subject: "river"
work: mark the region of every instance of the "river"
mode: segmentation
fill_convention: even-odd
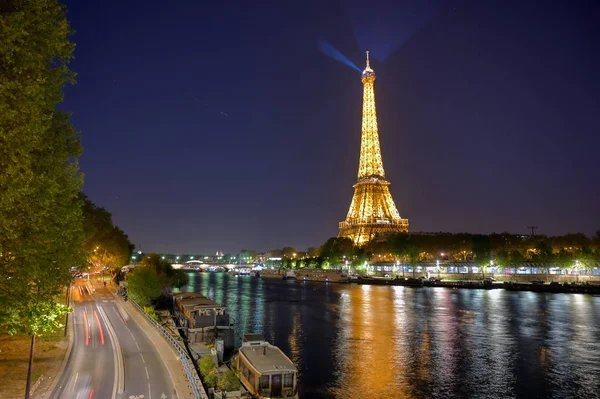
[[[322,398],[349,399],[380,398],[600,398],[600,297],[580,294],[548,294],[494,290],[469,290],[438,288],[414,288],[271,280],[252,277],[237,277],[222,273],[189,273],[191,283],[183,290],[199,292],[226,306],[235,321],[238,346],[243,333],[261,333],[269,341],[283,350],[298,367],[300,399]]]

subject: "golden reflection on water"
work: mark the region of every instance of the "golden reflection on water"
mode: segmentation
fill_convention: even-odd
[[[292,360],[296,365],[300,363],[301,353],[300,349],[301,333],[302,333],[301,324],[300,313],[296,312],[293,316],[292,323],[292,330],[288,338],[288,343],[290,348]]]
[[[404,311],[401,307],[403,291],[391,290],[386,287],[376,287],[364,285],[360,287],[349,287],[343,294],[341,303],[342,321],[341,330],[334,352],[339,363],[336,386],[329,391],[336,397],[350,399],[412,397],[405,379],[399,377],[407,371],[404,364],[407,360],[406,345],[403,338]]]

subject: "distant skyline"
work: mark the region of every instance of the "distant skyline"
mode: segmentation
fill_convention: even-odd
[[[338,234],[338,223],[345,219],[356,178],[360,141],[362,86],[358,72],[322,53],[318,43],[324,40],[363,70],[365,48],[373,49],[377,111],[384,167],[400,215],[409,219],[411,231],[494,232],[528,233],[527,226],[538,225],[537,234],[593,233],[600,228],[598,149],[600,145],[600,79],[594,67],[600,64],[599,5],[592,1],[537,5],[529,1],[427,1],[369,2],[368,8],[360,1],[283,3],[257,2],[187,2],[167,7],[161,1],[106,2],[97,6],[66,0],[76,48],[72,68],[77,74],[77,85],[67,88],[63,108],[73,112],[73,125],[82,132],[84,151],[80,164],[85,177],[84,190],[97,205],[104,207],[143,252],[194,253],[236,252],[242,249],[266,250],[290,246],[304,250]]]

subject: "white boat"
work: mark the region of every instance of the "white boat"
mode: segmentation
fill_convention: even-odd
[[[287,270],[283,278],[285,280],[294,280],[296,279],[296,275],[294,271],[292,270]]]
[[[259,334],[245,334],[242,346],[234,357],[232,364],[238,371],[242,384],[251,394],[260,399],[281,399],[285,398],[298,399],[297,386],[298,370],[289,358],[277,347],[270,344]]]
[[[347,283],[349,279],[348,275],[344,271],[340,270],[332,269],[318,269],[304,268],[302,269],[298,269],[296,273],[296,277],[298,280],[309,281],[332,282],[336,282]]]

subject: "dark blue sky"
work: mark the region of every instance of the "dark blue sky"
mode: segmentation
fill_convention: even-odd
[[[87,195],[107,210],[141,250],[178,253],[272,249],[286,245],[302,248],[319,245],[338,232],[337,224],[346,217],[358,168],[362,91],[359,73],[319,51],[318,40],[325,40],[364,69],[364,49],[374,50],[375,89],[384,164],[396,205],[415,231],[526,232],[526,225],[539,225],[538,234],[558,234],[580,231],[590,234],[599,228],[600,66],[600,11],[595,2],[559,1],[536,7],[533,1],[349,1],[256,2],[240,1],[94,1],[66,1],[77,47],[72,67],[78,74],[78,84],[67,89],[65,107],[73,112],[73,123],[82,133],[85,151],[81,161]]]

